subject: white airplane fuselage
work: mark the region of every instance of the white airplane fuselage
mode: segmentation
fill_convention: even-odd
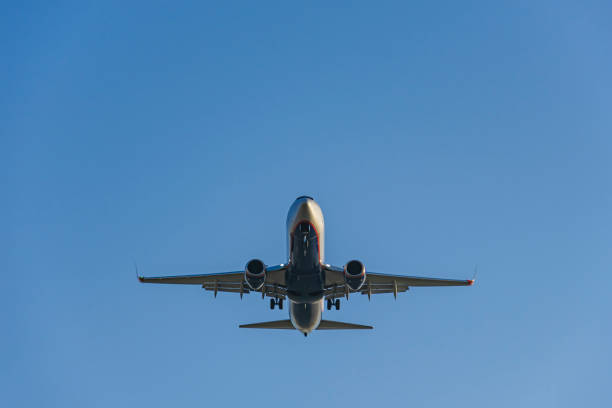
[[[317,328],[321,321],[324,304],[324,293],[325,273],[322,267],[324,260],[324,218],[320,207],[311,197],[301,196],[296,199],[289,209],[287,221],[288,255],[288,268],[286,273],[287,291],[287,296],[289,300],[289,311],[291,322],[296,329],[306,334]]]

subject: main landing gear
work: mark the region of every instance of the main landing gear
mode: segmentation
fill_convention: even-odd
[[[336,299],[335,302],[331,299],[327,299],[327,310],[331,310],[332,307],[335,307],[336,310],[340,310],[340,299]]]
[[[277,299],[271,298],[270,301],[270,309],[274,311],[275,305],[278,305],[278,307],[281,311],[283,308],[283,299]]]

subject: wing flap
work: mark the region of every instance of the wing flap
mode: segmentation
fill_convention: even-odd
[[[250,289],[245,288],[241,291],[240,289],[236,288],[235,288],[220,287],[216,289],[219,292],[240,293],[246,294],[250,293]],[[216,288],[210,287],[204,287],[205,290],[210,291],[215,291],[215,289]]]

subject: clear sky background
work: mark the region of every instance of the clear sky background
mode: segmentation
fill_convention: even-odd
[[[612,405],[611,243],[612,207],[612,8],[609,1],[433,2],[217,2],[62,2],[4,3],[0,14],[0,96],[1,268],[0,405],[8,407],[192,407],[220,405],[265,406],[566,407]],[[372,332],[317,332],[305,339],[298,331],[238,330],[238,324],[287,318],[287,310],[273,312],[259,296],[220,294],[217,298],[197,287],[140,285],[134,276],[134,259],[144,275],[185,274],[239,270],[253,257],[274,265],[286,260],[285,216],[291,202],[300,194],[314,195],[326,215],[326,261],[340,266],[356,256],[372,271],[465,279],[479,266],[478,282],[471,288],[417,288],[399,296],[353,297],[325,318],[376,326]]]

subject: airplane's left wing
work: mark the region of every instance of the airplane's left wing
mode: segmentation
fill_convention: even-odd
[[[410,276],[387,274],[367,272],[365,283],[357,292],[370,296],[374,294],[387,293],[392,293],[405,292],[411,287],[456,286],[469,286],[473,284],[475,280],[460,280]],[[343,268],[327,265],[325,266],[326,278],[326,298],[334,299],[340,297],[347,296],[348,288],[345,284]]]
[[[244,271],[236,271],[234,272],[227,272],[206,274],[148,277],[138,276],[139,282],[145,283],[178,284],[197,285],[201,285],[205,290],[214,291],[215,295],[219,292],[231,292],[243,294],[253,292],[244,281]],[[279,265],[266,268],[266,279],[262,289],[257,291],[263,295],[280,298],[284,298],[286,293],[285,284],[285,265]]]

